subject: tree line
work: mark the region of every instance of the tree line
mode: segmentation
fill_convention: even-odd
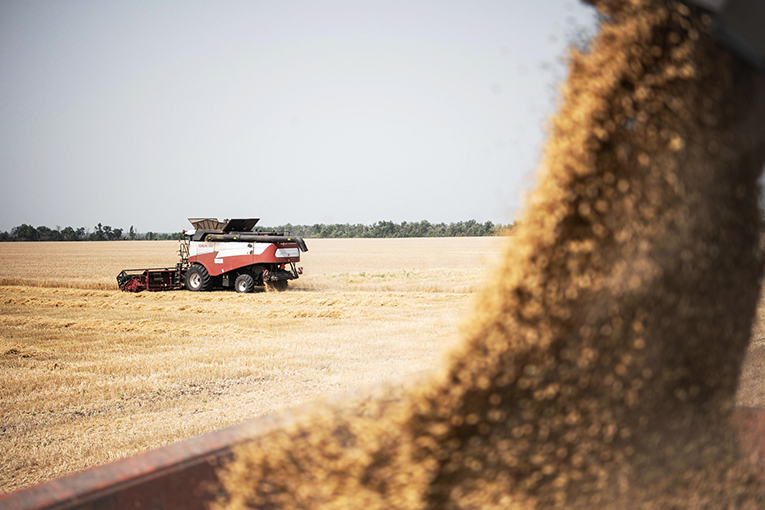
[[[289,232],[293,235],[308,238],[396,238],[419,237],[478,237],[510,234],[515,224],[506,225],[490,222],[480,223],[475,220],[462,221],[451,223],[431,223],[426,220],[417,222],[407,222],[395,223],[391,221],[380,221],[370,225],[360,224],[330,224],[296,225],[289,224],[273,227],[274,230]]]
[[[180,233],[157,233],[153,232],[139,233],[132,225],[126,233],[122,228],[115,228],[99,223],[91,230],[84,227],[75,228],[68,226],[63,228],[59,227],[53,229],[46,226],[35,227],[27,224],[22,224],[7,231],[0,231],[0,242],[19,241],[105,241],[128,240],[162,240],[177,239]]]
[[[281,226],[260,228],[258,230],[291,232],[291,235],[309,238],[394,238],[417,237],[478,237],[510,234],[515,224],[505,225],[489,221],[482,223],[472,220],[449,223],[434,223],[424,220],[417,222],[406,222],[396,223],[389,221],[380,221],[370,225],[360,224],[326,224],[298,225],[286,224]],[[8,232],[0,231],[0,242],[21,241],[104,241],[127,240],[177,240],[182,233],[161,233],[153,232],[139,233],[132,225],[127,231],[98,223],[92,230],[81,227],[75,229],[69,226],[63,228],[57,227],[53,229],[46,226],[34,227],[25,223],[13,228]]]

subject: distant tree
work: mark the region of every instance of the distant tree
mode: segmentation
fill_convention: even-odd
[[[136,238],[136,232],[133,226],[131,225],[129,229],[129,233],[128,235],[130,240],[135,240]]]
[[[33,226],[26,224],[22,224],[19,226],[15,227],[11,230],[11,234],[14,240],[21,241],[34,241],[38,240],[38,231]]]
[[[61,239],[65,241],[74,241],[78,240],[77,238],[76,231],[70,226],[68,226],[61,230]]]
[[[52,231],[49,227],[45,226],[38,226],[37,229],[37,240],[44,241],[48,241],[52,239]]]
[[[37,240],[42,241],[59,241],[62,239],[61,236],[60,227],[58,227],[54,230],[46,226],[38,226],[37,229]]]
[[[89,237],[89,240],[100,241],[105,240],[106,238],[104,231],[104,229],[101,223],[98,223],[93,232]]]

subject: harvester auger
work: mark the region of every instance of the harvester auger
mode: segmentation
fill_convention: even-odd
[[[272,231],[252,231],[259,220],[254,218],[225,220],[221,222],[214,218],[188,218],[195,230],[183,231],[180,241],[179,255],[181,260],[174,267],[162,268],[128,269],[121,271],[117,277],[118,287],[125,292],[176,290],[185,288],[192,291],[204,291],[219,288],[232,288],[241,293],[252,292],[255,286],[265,286],[278,291],[287,290],[289,280],[297,279],[303,270],[294,264],[300,261],[300,251],[307,252],[307,247],[303,239],[284,232]]]

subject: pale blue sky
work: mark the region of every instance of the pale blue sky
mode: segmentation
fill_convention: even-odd
[[[186,217],[261,217],[264,224],[369,223],[379,220],[448,222],[471,219],[509,223],[521,204],[522,193],[530,188],[542,146],[544,121],[554,109],[556,87],[565,74],[563,63],[568,42],[580,30],[594,31],[594,11],[574,0],[476,1],[7,1],[0,3],[0,215],[0,231],[26,222],[34,225],[90,227],[99,222],[126,229],[133,224],[141,231],[173,231],[188,227]]]

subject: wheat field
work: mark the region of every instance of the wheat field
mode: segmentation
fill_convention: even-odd
[[[228,291],[193,293],[186,291],[130,294],[117,291],[115,276],[123,268],[173,266],[177,259],[177,242],[0,243],[0,492],[10,491],[278,410],[436,367],[446,349],[458,339],[458,324],[470,309],[471,294],[491,276],[490,268],[501,252],[504,238],[433,238],[429,239],[356,239],[308,240],[309,252],[303,255],[304,275],[285,293],[258,292],[244,295]],[[765,307],[761,306],[738,403],[757,407],[765,402]]]
[[[488,268],[501,249],[501,238],[407,239],[310,240],[301,265],[305,274],[284,293],[259,292],[243,295],[228,291],[193,293],[186,291],[130,294],[117,291],[115,276],[123,268],[173,266],[177,260],[177,242],[0,243],[0,474],[0,492],[9,491],[298,404],[435,367],[444,349],[457,338],[457,322],[469,307],[470,295],[488,276]]]

